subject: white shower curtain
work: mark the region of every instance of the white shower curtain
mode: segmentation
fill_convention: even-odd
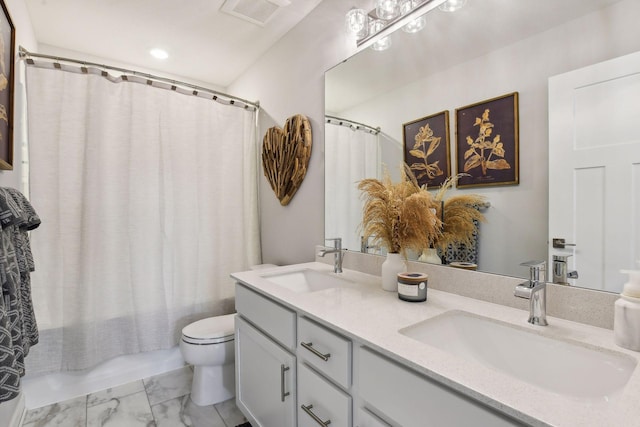
[[[33,235],[32,246],[37,265],[31,285],[41,339],[27,360],[29,373],[82,369],[118,355],[167,348],[177,344],[181,328],[192,320],[233,311],[234,287],[229,275],[260,261],[257,209],[255,111],[220,104],[211,100],[133,82],[113,82],[101,76],[28,66],[27,73],[31,200],[43,220],[41,230]]]
[[[378,136],[362,131],[354,131],[347,127],[331,124],[325,124],[325,203],[332,208],[325,209],[325,238],[341,237],[343,241],[343,247],[353,250],[360,250],[360,240],[363,202],[360,197],[360,193],[357,187],[359,181],[366,178],[378,178],[379,158]]]

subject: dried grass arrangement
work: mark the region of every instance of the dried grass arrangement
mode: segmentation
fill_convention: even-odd
[[[389,253],[401,253],[406,259],[406,250],[420,252],[428,248],[437,248],[444,251],[451,244],[472,244],[473,234],[476,228],[474,221],[485,222],[485,217],[477,208],[486,202],[485,197],[475,194],[454,195],[445,200],[445,196],[462,174],[448,178],[433,197],[425,188],[420,187],[411,170],[405,165],[402,171],[402,181],[393,183],[386,169],[382,180],[374,179],[364,179],[358,183],[364,202],[362,226],[363,239],[372,238],[374,244],[386,248]]]
[[[460,174],[448,178],[442,185],[436,194],[434,198],[437,203],[438,216],[443,219],[443,229],[441,234],[435,243],[435,247],[443,251],[451,244],[459,244],[472,245],[473,234],[476,228],[474,221],[485,222],[485,216],[479,211],[478,207],[486,202],[485,197],[475,194],[465,194],[452,196],[445,200],[444,198],[448,190],[452,188],[460,177],[467,174]]]
[[[389,174],[386,170],[382,181],[377,179],[365,179],[359,182],[358,189],[362,191],[362,197],[364,201],[362,228],[364,239],[372,238],[374,244],[385,247],[389,253],[401,253],[406,259],[406,251],[410,249],[419,251],[434,244],[442,235],[441,228],[442,224],[436,211],[435,200],[429,192],[419,186],[411,171],[405,166],[402,172],[402,180],[396,184],[392,182]]]

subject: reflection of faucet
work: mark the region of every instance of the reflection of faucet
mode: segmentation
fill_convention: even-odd
[[[361,236],[361,252],[364,253],[368,253],[369,249],[373,249],[378,250],[380,249],[380,246],[376,245],[371,245],[370,246],[369,241],[371,237],[366,238],[363,236]]]
[[[567,285],[569,285],[567,279],[578,279],[578,272],[574,270],[568,272],[567,262],[568,258],[573,255],[553,255],[553,283]]]
[[[334,273],[342,273],[343,250],[342,247],[342,238],[327,238],[326,241],[334,241],[334,248],[325,248],[320,250],[317,255],[320,257],[324,257],[326,254],[335,253],[334,260]]]
[[[530,300],[530,310],[528,322],[535,325],[545,326],[549,324],[546,319],[546,286],[544,274],[546,270],[546,261],[530,261],[520,264],[529,267],[530,271],[530,279],[526,282],[520,284],[516,286],[514,293],[516,297],[524,298]],[[540,277],[541,272],[543,277]]]

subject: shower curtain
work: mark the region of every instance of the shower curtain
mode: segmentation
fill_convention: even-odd
[[[257,205],[255,111],[216,103],[210,98],[189,95],[120,79],[111,79],[78,70],[27,67],[27,81],[31,200],[46,227],[32,239],[32,248],[40,266],[32,278],[33,300],[40,330],[40,344],[34,348],[27,362],[28,373],[83,369],[118,355],[172,347],[177,344],[182,327],[194,320],[233,311],[234,287],[229,275],[260,261]]]
[[[325,203],[331,209],[325,209],[325,238],[341,237],[343,241],[343,247],[357,250],[360,246],[360,240],[363,202],[360,197],[360,193],[357,187],[359,181],[365,178],[377,178],[379,165],[378,154],[378,136],[362,131],[353,131],[348,127],[331,124],[325,124]]]

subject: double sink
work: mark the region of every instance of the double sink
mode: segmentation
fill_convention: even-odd
[[[636,360],[628,355],[597,347],[544,335],[544,327],[523,327],[463,311],[451,310],[431,318],[400,329],[398,333],[428,346],[436,348],[454,357],[464,359],[554,393],[575,398],[609,400],[624,388],[636,367]],[[356,283],[329,272],[304,268],[298,270],[279,273],[267,273],[261,276],[272,283],[296,293],[312,293],[334,288],[352,287]]]

